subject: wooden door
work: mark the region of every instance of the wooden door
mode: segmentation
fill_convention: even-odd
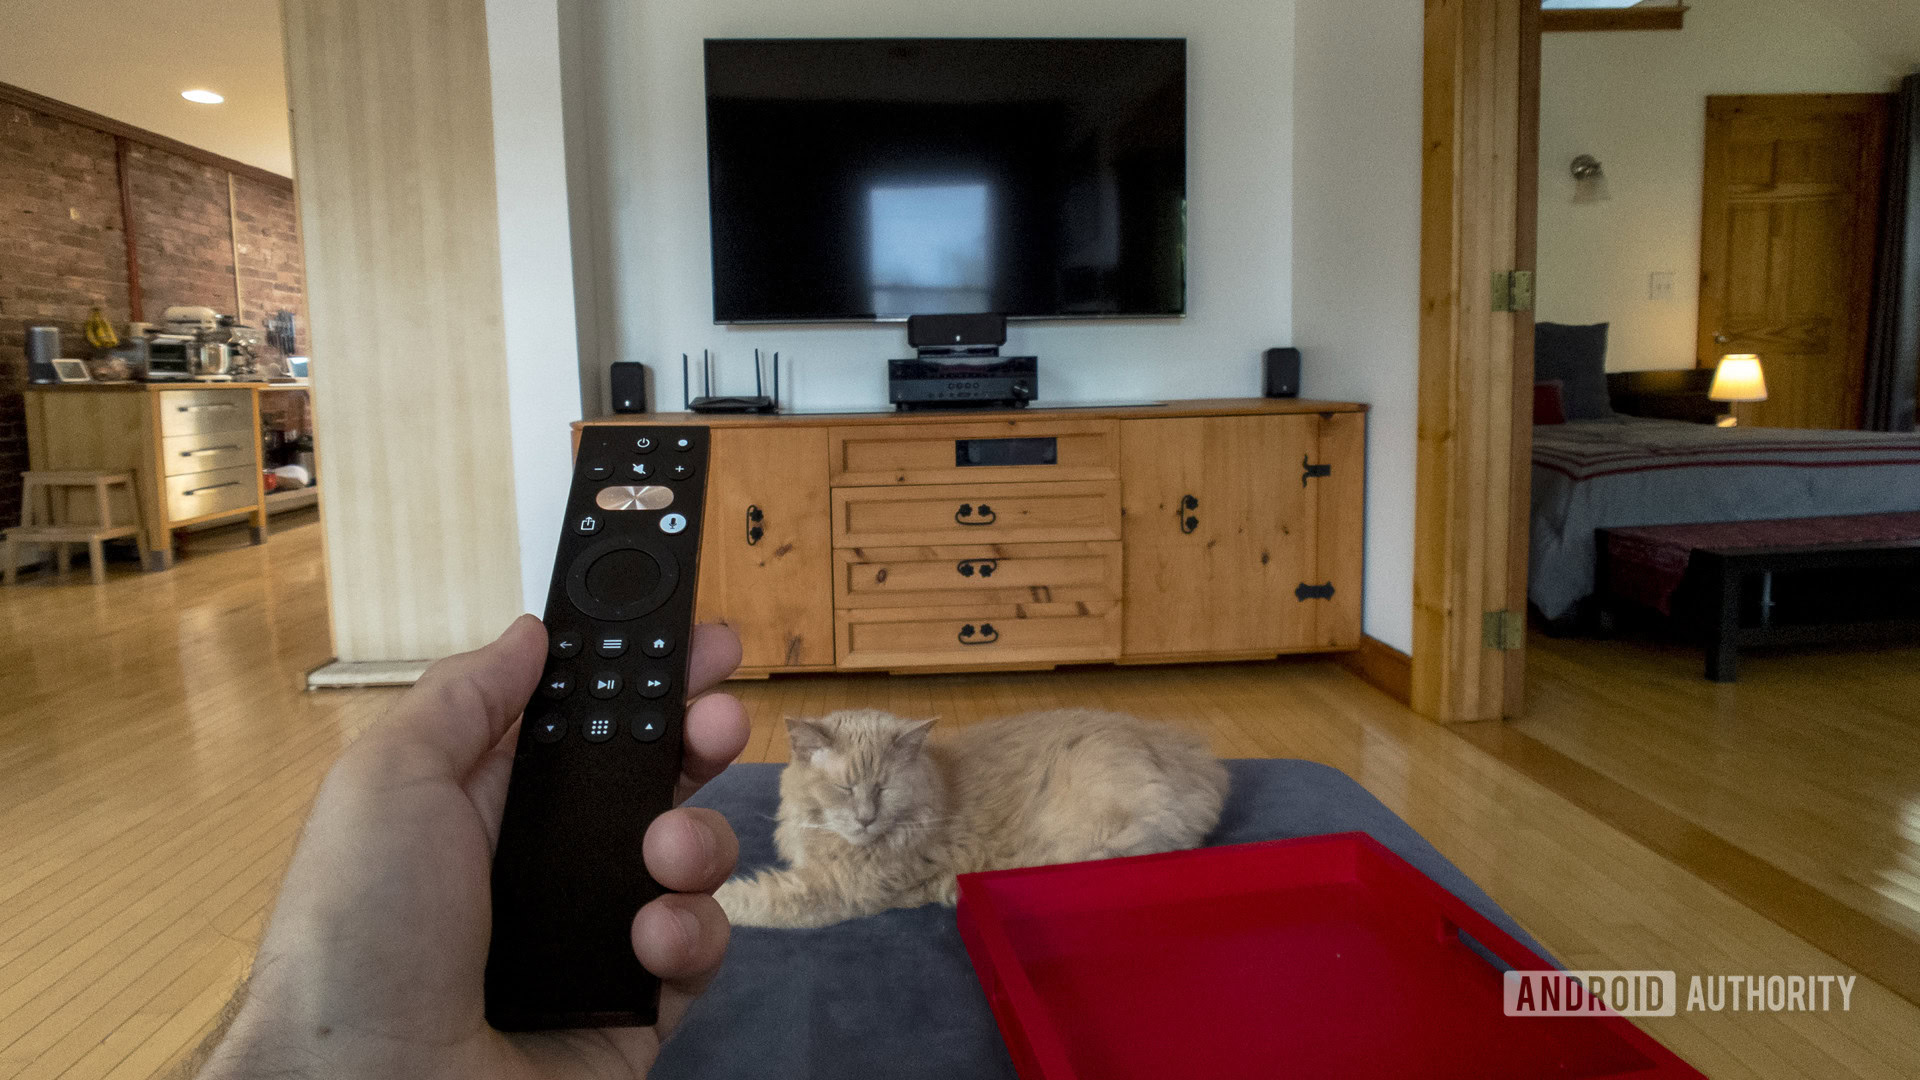
[[[1860,422],[1880,185],[1889,96],[1872,94],[1709,96],[1707,112],[1697,363],[1709,368],[1727,353],[1753,353],[1761,356],[1770,398],[1741,408],[1743,421],[1763,426],[1854,429]]]
[[[827,439],[826,428],[714,428],[713,432],[697,606],[698,621],[727,623],[741,636],[743,670],[831,665],[834,661]]]
[[[1123,657],[1273,653],[1309,646],[1316,631],[1311,608],[1320,598],[1299,599],[1295,592],[1313,576],[1313,479],[1303,480],[1303,464],[1316,464],[1318,415],[1130,419],[1120,424],[1123,516]]]

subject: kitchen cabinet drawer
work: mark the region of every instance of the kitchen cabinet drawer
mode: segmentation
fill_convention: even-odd
[[[1122,578],[1121,544],[1111,542],[1045,543],[837,549],[834,553],[835,573],[834,603],[836,608],[898,607],[938,607],[985,603],[1119,601]]]
[[[1021,604],[979,604],[934,608],[869,608],[837,611],[835,616],[838,662],[840,668],[881,668],[1089,662],[1116,659],[1120,650],[1121,604],[1114,602],[1060,602]]]
[[[845,426],[830,429],[830,481],[837,486],[869,486],[956,483],[1110,480],[1118,478],[1118,429],[1116,420],[1008,420],[988,422]]]
[[[1118,540],[1120,536],[1120,491],[1118,482],[1056,482],[1048,483],[925,485],[892,488],[872,487],[837,488],[832,491],[834,547],[845,547]]]
[[[161,455],[164,474],[170,476],[196,473],[255,464],[255,456],[250,431],[238,430],[173,436],[162,439]]]
[[[244,389],[207,389],[156,392],[160,432],[163,437],[191,434],[238,431],[251,433],[254,428],[251,391]]]
[[[250,464],[207,472],[169,476],[166,480],[168,520],[175,523],[225,511],[249,509],[259,501],[260,473]]]

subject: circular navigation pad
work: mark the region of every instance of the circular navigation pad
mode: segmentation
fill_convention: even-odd
[[[604,621],[623,621],[638,618],[658,609],[674,592],[678,577],[677,565],[670,552],[642,548],[629,540],[608,538],[592,546],[577,557],[568,571],[566,589],[569,600],[587,616]]]

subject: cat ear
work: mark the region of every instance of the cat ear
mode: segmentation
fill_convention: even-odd
[[[787,716],[785,720],[794,762],[810,761],[814,755],[829,748],[832,742],[832,735],[816,722]]]
[[[935,717],[916,723],[895,735],[893,742],[894,750],[904,755],[917,754],[922,748],[931,727],[939,718]]]

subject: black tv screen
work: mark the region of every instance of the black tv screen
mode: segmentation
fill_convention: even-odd
[[[910,314],[995,312],[1012,317],[1170,316],[1185,310],[1185,42],[1181,39],[708,40],[705,61],[714,312],[716,322],[896,319]]]

